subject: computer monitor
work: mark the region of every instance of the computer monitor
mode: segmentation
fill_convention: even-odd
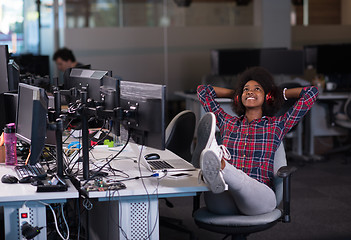
[[[351,44],[323,44],[321,45],[308,45],[304,46],[304,50],[305,60],[306,67],[313,67],[318,74],[323,74],[326,78],[327,76],[329,81],[336,83],[337,87],[336,91],[337,90],[347,91],[351,89],[351,70],[350,66],[349,59],[351,55]]]
[[[120,81],[119,79],[108,76],[103,76],[102,81],[102,85],[100,88],[101,102],[105,110],[111,111],[111,114],[115,114],[114,110],[119,108],[120,106]],[[115,115],[112,118],[113,121],[112,126],[112,133],[113,133],[119,138],[120,134],[120,120],[119,116]],[[115,141],[119,141],[119,139],[115,139],[113,140]]]
[[[8,63],[8,90],[11,92],[17,92],[18,88],[18,84],[20,80],[20,69],[18,64],[12,59],[10,59]]]
[[[166,94],[166,86],[164,85],[124,81],[120,81],[120,103],[124,113],[122,119],[122,125],[127,129],[131,131],[131,136],[134,141],[139,144],[163,150],[165,149],[165,116]]]
[[[244,71],[248,68],[254,66],[259,66],[260,62],[260,49],[216,49],[211,51],[211,75],[235,75],[240,73]]]
[[[100,101],[100,94],[99,90],[101,85],[101,83],[103,76],[108,75],[110,71],[92,70],[88,69],[72,68],[69,77],[70,78],[66,81],[65,79],[65,89],[77,88],[75,89],[80,90],[81,90],[85,87],[87,89],[87,93],[88,93],[87,97],[96,101]]]
[[[16,121],[16,136],[21,140],[30,144],[30,151],[29,164],[33,165],[38,162],[43,149],[45,144],[46,131],[47,127],[47,116],[48,98],[44,89],[37,87],[21,83],[19,83],[18,92],[18,103]]]
[[[304,74],[305,65],[304,64],[304,52],[301,50],[276,49],[275,49],[261,49],[260,56],[260,65],[268,70],[272,74],[293,75],[300,76]]]
[[[50,59],[48,55],[41,55],[25,54],[21,54],[23,55],[11,56],[11,58],[18,64],[20,68],[20,73],[23,74],[32,74],[36,76],[42,76],[40,77],[46,76],[50,74],[50,66],[49,68],[50,63]]]
[[[0,93],[3,93],[8,91],[8,76],[7,69],[9,54],[7,45],[0,45]]]

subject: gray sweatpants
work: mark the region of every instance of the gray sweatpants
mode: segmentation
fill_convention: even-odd
[[[250,177],[242,171],[234,167],[234,166],[226,162],[226,166],[222,171],[225,182],[228,186],[228,191],[218,194],[214,194],[211,192],[205,192],[205,201],[208,209],[214,213],[227,215],[230,214],[237,214],[239,213],[247,215],[254,215],[261,214],[273,211],[276,207],[276,197],[274,191],[266,185]]]

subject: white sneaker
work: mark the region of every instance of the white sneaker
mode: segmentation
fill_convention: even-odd
[[[223,157],[227,160],[231,159],[230,158],[230,154],[226,147],[222,145],[218,146],[215,136],[216,128],[216,120],[215,115],[211,112],[207,112],[201,119],[198,125],[197,130],[197,143],[194,151],[192,157],[192,163],[196,168],[200,168],[200,156],[203,150],[209,148],[213,150],[221,160]]]
[[[201,170],[204,181],[209,187],[212,192],[216,194],[220,193],[224,191],[225,191],[226,186],[221,170],[221,160],[218,156],[213,150],[209,149],[205,149],[201,154],[200,159]]]

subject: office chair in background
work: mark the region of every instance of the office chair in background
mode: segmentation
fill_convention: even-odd
[[[272,212],[264,214],[251,216],[243,215],[220,215],[212,213],[205,207],[196,210],[193,215],[195,222],[199,227],[207,230],[232,236],[232,239],[246,239],[246,236],[252,233],[263,231],[272,227],[279,221],[286,223],[290,222],[290,180],[291,174],[297,169],[294,167],[289,167],[288,168],[283,144],[282,142],[275,155],[274,166],[274,186],[277,202],[277,208],[272,211]],[[215,196],[211,192],[205,192],[205,197]],[[282,210],[278,208],[281,201],[283,201],[283,208]],[[217,196],[218,202],[220,206],[221,196]],[[227,191],[220,194],[229,194]]]
[[[191,162],[192,157],[191,150],[192,142],[193,142],[196,123],[196,118],[195,113],[189,110],[184,110],[176,115],[167,126],[165,134],[166,144],[166,148],[179,156],[189,162]],[[193,232],[183,225],[181,220],[164,216],[160,216],[160,225],[183,232],[189,234],[190,239],[194,239]],[[164,198],[168,207],[173,208],[173,204],[166,198]]]
[[[350,133],[351,129],[351,97],[349,97],[346,101],[343,108],[343,112],[342,113],[338,113],[334,116],[333,121],[334,124],[335,122],[335,126],[338,126],[343,128],[349,131]],[[349,161],[351,157],[351,144],[344,145],[339,143],[340,147],[334,148],[324,154],[325,157],[339,153],[345,153],[345,163],[347,164]],[[348,136],[347,140],[350,140],[350,136]]]

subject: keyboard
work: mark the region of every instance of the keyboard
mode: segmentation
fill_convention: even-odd
[[[163,169],[167,169],[174,168],[173,166],[169,164],[165,161],[159,160],[155,160],[157,161],[148,161],[148,164],[152,166],[152,168],[156,170]]]
[[[46,172],[43,168],[40,163],[36,163],[35,165],[27,165],[17,166],[16,165],[15,170],[19,178],[20,179],[30,176],[37,177],[41,179],[45,178],[47,176]]]

